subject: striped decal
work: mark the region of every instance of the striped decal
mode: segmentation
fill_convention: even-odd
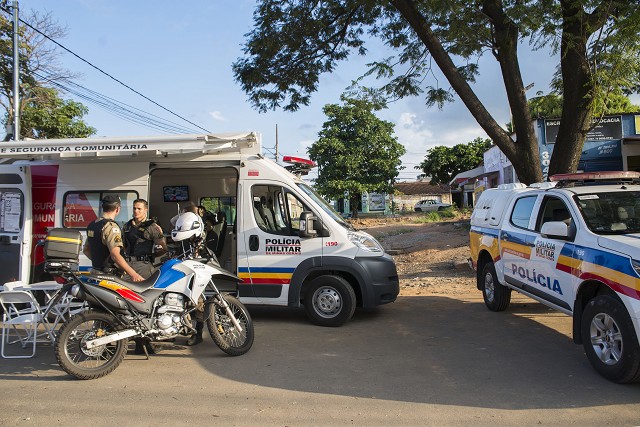
[[[243,283],[248,284],[289,284],[295,268],[262,267],[240,267],[238,270],[238,276],[243,279]]]
[[[582,280],[597,280],[606,284],[615,291],[635,299],[640,300],[640,278],[633,268],[628,258],[596,249],[575,245],[567,243],[563,248],[556,264],[556,269],[572,275]],[[576,256],[576,249],[584,254],[580,257]]]
[[[102,280],[98,285],[101,287],[109,289],[116,292],[124,298],[132,301],[141,303],[145,301],[138,294],[126,287],[117,283],[105,280]]]
[[[50,241],[65,242],[70,243],[79,244],[82,242],[81,241],[77,239],[60,237],[51,236],[47,236],[45,241]]]

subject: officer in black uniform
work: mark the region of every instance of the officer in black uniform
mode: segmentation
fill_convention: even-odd
[[[148,202],[143,199],[136,199],[133,203],[133,218],[124,225],[123,229],[125,240],[125,257],[135,271],[145,278],[150,277],[156,269],[153,265],[154,257],[159,256],[167,252],[167,245],[161,227],[152,219],[147,219],[148,209]],[[156,246],[160,248],[158,251],[154,251]]]
[[[102,209],[103,213],[102,217],[94,221],[87,226],[87,238],[82,252],[92,261],[92,272],[99,273],[118,274],[120,270],[129,275],[133,281],[142,281],[145,279],[133,269],[127,262],[122,255],[121,251],[123,247],[122,234],[120,228],[115,220],[121,209],[121,202],[119,197],[114,195],[107,195],[102,200]]]

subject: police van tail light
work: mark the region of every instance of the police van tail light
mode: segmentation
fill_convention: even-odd
[[[632,265],[637,275],[640,277],[640,261],[636,260],[631,260]]]

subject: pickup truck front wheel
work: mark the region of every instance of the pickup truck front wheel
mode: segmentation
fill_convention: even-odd
[[[640,347],[629,316],[623,304],[611,296],[601,295],[590,300],[585,307],[582,318],[581,331],[584,350],[593,368],[605,378],[618,383],[628,383],[640,381]]]
[[[481,276],[478,277],[479,282],[479,288],[482,289],[485,305],[492,311],[504,311],[509,305],[511,297],[511,289],[499,283],[497,277],[495,267],[493,262],[486,262],[483,267]]]
[[[346,322],[353,316],[356,305],[356,296],[354,290],[344,278],[334,275],[324,275],[316,278],[309,283],[304,295],[304,308],[309,318],[316,324],[323,326],[335,327],[340,326]]]

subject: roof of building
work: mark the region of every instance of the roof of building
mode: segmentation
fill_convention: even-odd
[[[398,183],[394,184],[394,188],[406,195],[421,195],[444,194],[449,193],[450,189],[449,185],[433,185],[427,182],[408,182]]]

